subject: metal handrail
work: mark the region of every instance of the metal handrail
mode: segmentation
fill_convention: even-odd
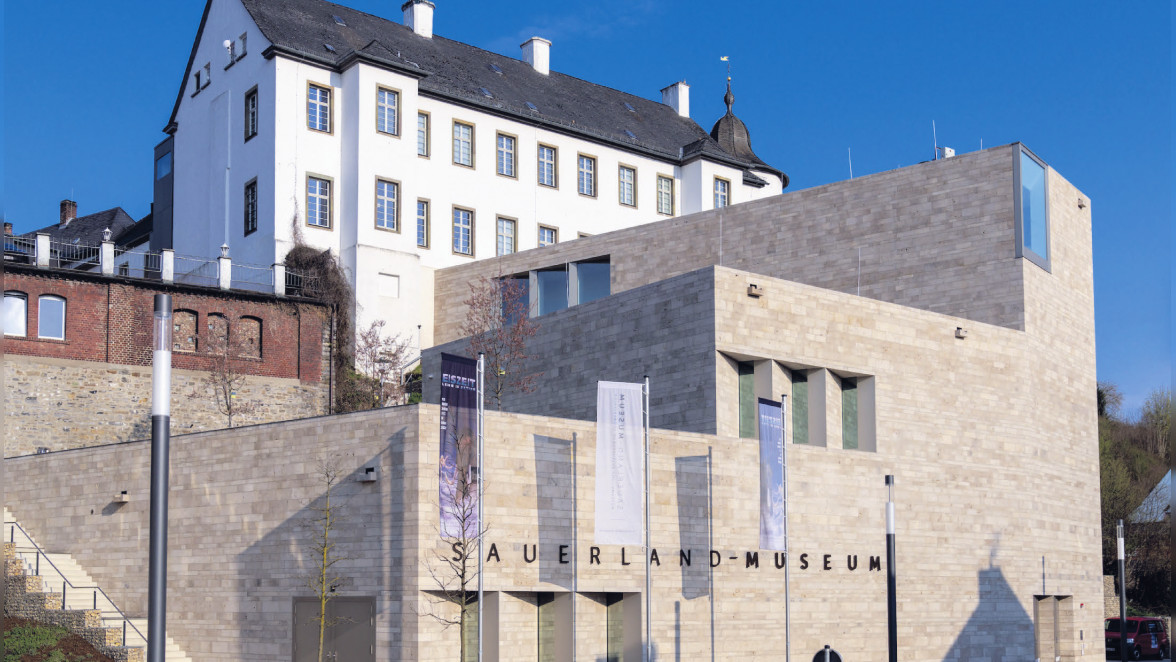
[[[35,558],[35,576],[40,576],[40,557],[45,556],[47,562],[62,579],[62,611],[66,610],[66,586],[76,589],[94,589],[94,609],[97,610],[97,596],[99,592],[123,621],[122,646],[126,647],[127,624],[146,642],[147,638],[131,621],[100,586],[75,586],[66,578],[64,573],[53,563],[46,552],[40,548],[30,535],[17,521],[4,522],[10,526],[10,536],[9,543],[15,545],[15,530],[20,529],[25,539],[33,548],[37,554]]]

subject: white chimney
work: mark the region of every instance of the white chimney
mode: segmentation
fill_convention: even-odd
[[[412,30],[417,35],[427,38],[433,37],[433,16],[435,4],[427,0],[409,0],[402,5],[404,25]]]
[[[532,66],[535,70],[544,75],[548,75],[550,71],[550,50],[551,42],[545,39],[535,36],[524,42],[521,46],[523,53],[523,60]]]
[[[689,85],[681,81],[662,89],[662,103],[675,109],[679,116],[688,118],[690,116],[689,107]]]

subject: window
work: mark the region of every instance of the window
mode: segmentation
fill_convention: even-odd
[[[43,295],[38,298],[38,338],[64,340],[66,323],[66,302],[64,298],[51,295]]]
[[[628,206],[636,206],[636,191],[635,187],[636,175],[636,169],[627,166],[621,165],[618,172],[619,203]]]
[[[538,231],[538,246],[541,247],[556,244],[558,241],[558,229],[540,225]]]
[[[243,223],[244,227],[244,234],[248,235],[257,230],[258,211],[257,184],[256,178],[245,184],[243,209],[244,213]]]
[[[842,395],[842,435],[843,449],[858,449],[858,400],[857,379],[848,377],[841,379]]]
[[[211,353],[224,354],[228,352],[229,346],[229,331],[228,322],[225,316],[219,313],[211,313],[207,315],[207,327],[208,331],[207,336],[206,351]]]
[[[237,335],[239,345],[238,350],[240,356],[245,358],[260,359],[262,355],[262,322],[258,318],[246,316],[239,319]]]
[[[399,232],[398,217],[398,183],[379,179],[376,182],[376,193],[375,224],[377,228],[395,232]]]
[[[496,255],[500,256],[515,253],[517,248],[516,233],[516,220],[500,217],[497,220],[497,240]]]
[[[658,175],[657,180],[657,213],[667,215],[673,215],[674,210],[673,197],[674,180],[670,177]]]
[[[797,370],[792,372],[792,421],[793,443],[798,444],[809,444],[809,394],[807,373]]]
[[[398,107],[399,93],[394,90],[378,86],[377,93],[376,128],[378,132],[396,136],[399,136],[399,122]]]
[[[257,88],[255,87],[245,94],[244,140],[247,141],[256,135],[258,131],[258,95]]]
[[[307,211],[307,225],[325,228],[331,228],[331,183],[329,179],[308,176],[307,183],[306,207]]]
[[[715,177],[714,182],[714,208],[722,208],[729,205],[730,197],[730,182],[724,179]]]
[[[578,295],[577,303],[582,304],[608,296],[610,292],[610,263],[606,260],[601,261],[585,262],[574,263],[576,274],[576,287]]]
[[[754,364],[750,362],[739,362],[738,367],[738,392],[739,434],[741,438],[754,438],[757,434],[757,399],[755,393],[755,385]]]
[[[21,292],[13,291],[5,291],[3,302],[3,308],[0,312],[0,321],[4,335],[27,336],[27,295]]]
[[[470,210],[454,207],[453,214],[452,246],[454,254],[473,256],[473,212]]]
[[[536,272],[537,290],[538,314],[543,315],[568,308],[569,298],[568,294],[569,282],[567,267],[561,266],[556,268],[540,270]]]
[[[544,145],[538,145],[538,184],[544,186],[553,187],[557,187],[557,148]]]
[[[422,112],[418,113],[417,132],[417,156],[428,157],[430,153],[429,148],[430,116],[426,113]]]
[[[429,202],[426,200],[417,200],[416,216],[417,223],[416,232],[416,242],[419,247],[429,248]]]
[[[592,157],[583,155],[579,155],[577,160],[578,174],[578,192],[583,195],[590,196],[596,196],[595,175],[596,159]]]
[[[1014,173],[1019,190],[1015,198],[1015,209],[1017,244],[1017,256],[1026,258],[1046,270],[1050,271],[1049,242],[1048,193],[1045,163],[1022,146],[1015,154]]]
[[[331,92],[329,88],[313,84],[308,84],[307,125],[310,129],[327,133],[331,132],[331,115],[330,102]]]
[[[160,180],[171,174],[172,170],[172,152],[169,151],[160,156],[155,163],[155,179]]]
[[[172,337],[173,351],[188,352],[195,352],[198,348],[197,313],[189,310],[175,310],[172,315],[173,331]]]
[[[606,613],[606,662],[618,662],[623,659],[625,647],[624,593],[605,593]]]
[[[512,177],[516,177],[516,138],[506,134],[498,133],[496,141],[497,152],[496,161],[497,174]]]
[[[453,126],[453,151],[452,155],[453,163],[469,167],[474,167],[473,143],[474,129],[473,125],[463,123],[454,121]]]

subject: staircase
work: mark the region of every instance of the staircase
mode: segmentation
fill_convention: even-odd
[[[147,620],[127,618],[76,561],[67,554],[45,552],[5,508],[3,532],[5,557],[9,558],[8,595],[9,611],[21,610],[17,615],[61,625],[80,634],[105,653],[117,660],[136,662],[146,659]],[[191,662],[190,658],[168,636],[165,649],[165,662]]]

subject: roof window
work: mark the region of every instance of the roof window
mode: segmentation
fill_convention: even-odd
[[[625,135],[631,139],[637,140],[635,139],[637,138],[634,133],[627,129],[624,130]]]
[[[345,26],[347,25],[344,20],[340,16],[336,15],[333,15],[334,22],[339,25],[341,26]]]
[[[483,87],[478,87],[479,91],[484,97],[489,98],[493,98],[493,96],[487,88]]]
[[[502,70],[497,64],[491,63],[490,65],[489,63],[489,68],[494,72],[500,75],[502,75],[503,71]]]
[[[636,109],[631,104],[627,102],[623,102],[623,104],[628,111],[636,113]]]
[[[536,105],[529,101],[527,101],[526,103],[525,101],[525,106],[530,110],[536,112],[539,110]]]
[[[328,51],[332,53],[336,53],[337,52],[335,48],[330,44],[324,43],[324,48]]]

